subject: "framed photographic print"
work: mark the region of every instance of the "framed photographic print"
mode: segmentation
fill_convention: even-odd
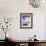
[[[32,28],[33,24],[33,14],[31,13],[20,13],[20,28]]]

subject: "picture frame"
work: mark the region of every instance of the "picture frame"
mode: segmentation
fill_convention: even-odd
[[[34,27],[33,26],[33,14],[31,13],[20,13],[20,28],[25,28],[26,29]]]

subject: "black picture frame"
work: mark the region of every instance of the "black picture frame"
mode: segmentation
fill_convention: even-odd
[[[31,13],[20,13],[20,28],[31,29],[33,26],[33,14]]]

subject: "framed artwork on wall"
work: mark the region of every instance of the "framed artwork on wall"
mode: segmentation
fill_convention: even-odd
[[[27,28],[32,28],[33,24],[33,14],[31,13],[20,13],[20,28],[24,28],[29,29]]]

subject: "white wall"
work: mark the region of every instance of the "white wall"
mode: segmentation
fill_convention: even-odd
[[[13,19],[12,25],[10,31],[7,32],[11,34],[9,35],[13,35],[11,36],[15,38],[14,39],[16,38],[16,40],[26,40],[30,38],[28,37],[32,37],[35,33],[37,35],[37,39],[42,40],[46,40],[46,34],[45,36],[46,32],[45,34],[46,30],[45,26],[46,28],[45,24],[46,24],[44,20],[45,20],[45,18],[46,12],[45,14],[46,10],[45,5],[44,7],[36,8],[36,9],[32,7],[30,6],[32,5],[30,5],[28,0],[0,0],[0,16],[3,16],[1,17],[5,16],[8,17],[6,16],[14,18]],[[33,28],[31,29],[20,29],[20,13],[33,13]],[[0,36],[0,39],[2,39],[2,36]],[[0,35],[2,35],[1,32],[2,32],[1,30]]]

